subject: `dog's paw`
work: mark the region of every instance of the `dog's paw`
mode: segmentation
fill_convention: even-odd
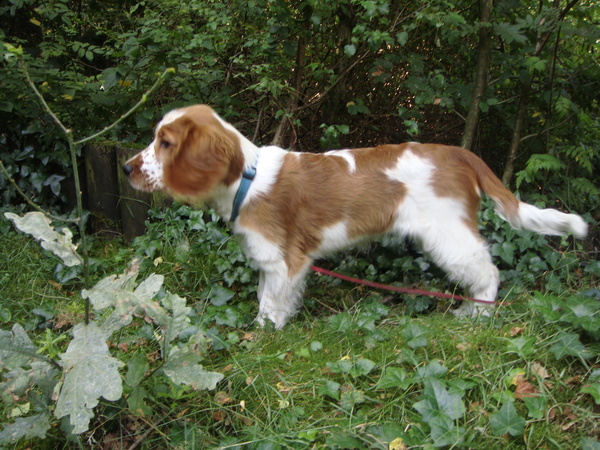
[[[268,328],[271,326],[278,330],[282,329],[287,322],[288,317],[275,314],[260,314],[256,317],[255,322],[262,328]]]
[[[494,310],[494,304],[487,304],[477,303],[468,301],[464,301],[458,308],[450,311],[457,317],[492,317]]]

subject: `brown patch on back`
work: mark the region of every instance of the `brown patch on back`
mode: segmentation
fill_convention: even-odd
[[[322,242],[324,229],[346,220],[349,239],[381,234],[389,230],[396,216],[398,207],[406,192],[404,184],[393,180],[385,174],[385,170],[393,166],[404,149],[403,146],[385,146],[372,148],[352,150],[356,163],[356,172],[350,172],[347,162],[342,157],[319,154],[287,154],[277,179],[267,197],[254,199],[240,212],[241,225],[258,231],[281,248],[291,275],[298,273],[307,262],[307,255],[317,250]]]
[[[478,223],[477,216],[480,204],[480,196],[479,189],[487,194],[495,202],[502,213],[508,217],[513,214],[517,214],[518,208],[518,201],[512,192],[505,188],[490,168],[476,155],[470,151],[462,148],[428,144],[417,147],[424,155],[432,160],[437,167],[432,184],[437,195],[441,197],[451,197],[461,200],[465,206],[468,217],[466,219],[467,224],[475,234],[478,234]]]
[[[164,166],[164,183],[168,190],[176,196],[192,197],[194,199],[205,199],[210,196],[211,191],[220,183],[228,186],[238,179],[243,169],[244,160],[238,136],[223,126],[214,115],[212,109],[203,105],[197,105],[183,109],[187,112],[175,121],[162,126],[157,130],[156,155]],[[168,147],[163,145],[164,141],[169,143]]]

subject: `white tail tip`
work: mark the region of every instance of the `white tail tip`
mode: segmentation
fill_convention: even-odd
[[[575,214],[571,214],[563,213],[554,209],[541,209],[520,201],[519,206],[517,223],[510,223],[517,228],[521,228],[546,235],[559,235],[572,234],[578,238],[586,238],[588,231],[588,225],[581,217]]]

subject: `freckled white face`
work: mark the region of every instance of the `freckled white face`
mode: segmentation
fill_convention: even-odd
[[[143,191],[152,192],[164,189],[165,187],[163,176],[163,164],[156,155],[156,147],[159,143],[157,137],[159,130],[163,126],[173,122],[185,114],[183,110],[173,110],[165,115],[156,128],[155,137],[151,144],[145,149],[125,163],[138,168],[129,178],[131,185],[135,188]]]
[[[141,154],[141,163],[140,170],[148,185],[154,190],[160,190],[164,188],[163,175],[163,164],[157,159],[155,150],[156,138]]]

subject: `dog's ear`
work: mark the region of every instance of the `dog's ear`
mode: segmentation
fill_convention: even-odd
[[[218,124],[199,124],[189,118],[184,117],[162,127],[157,136],[157,141],[162,157],[166,182],[173,192],[200,198],[208,193],[220,183],[228,186],[242,174],[243,158],[237,136]],[[161,138],[166,142],[161,144]]]
[[[189,118],[181,118],[173,122],[162,126],[157,132],[155,144],[155,152],[160,162],[164,164],[171,164],[186,145],[190,132],[194,130],[194,124]]]

